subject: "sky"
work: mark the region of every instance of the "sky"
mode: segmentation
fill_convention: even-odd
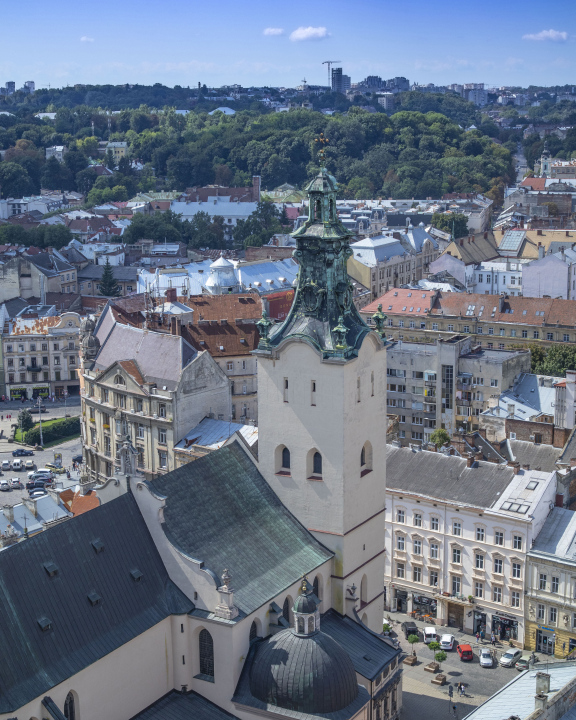
[[[215,88],[225,84],[295,86],[305,79],[312,84],[328,83],[326,60],[336,60],[355,83],[368,75],[405,76],[410,82],[443,84],[484,81],[488,86],[576,84],[576,6],[573,0],[557,0],[552,4],[536,0],[486,0],[480,3],[445,0],[292,0],[288,3],[259,0],[180,1],[170,0],[102,0],[92,3],[63,0],[24,0],[23,4],[9,2],[3,7],[0,43],[0,85],[13,79],[20,88],[26,80],[34,80],[37,87],[58,87],[77,84],[131,83],[194,86],[199,82]]]

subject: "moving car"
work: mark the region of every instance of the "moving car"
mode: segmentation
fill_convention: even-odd
[[[63,467],[55,465],[54,463],[46,463],[45,465],[45,469],[49,469],[52,473],[59,474],[65,473],[66,471]]]
[[[515,666],[517,670],[522,671],[530,669],[530,663],[533,662],[533,663],[538,662],[538,658],[533,654],[523,656],[517,661]]]
[[[441,636],[440,645],[442,650],[452,650],[455,642],[455,637],[450,634],[445,634]]]
[[[480,652],[479,658],[479,662],[481,667],[493,667],[493,657],[491,651],[487,648],[482,648]]]
[[[20,489],[22,488],[22,484],[19,478],[15,477],[17,478],[12,478],[10,481],[10,485],[12,489]]]
[[[34,452],[30,450],[28,450],[21,448],[19,448],[11,452],[13,457],[33,456]]]
[[[511,667],[515,666],[516,662],[521,658],[522,654],[522,650],[514,648],[510,648],[507,652],[502,655],[499,662],[502,667]]]
[[[405,638],[407,638],[411,635],[418,635],[418,628],[413,621],[402,622],[401,628],[404,634]]]
[[[1,469],[4,470],[10,470],[11,468],[11,464],[9,460],[6,460],[2,461]]]
[[[48,412],[47,408],[43,407],[39,408],[36,406],[29,408],[30,413],[33,414],[47,413]]]
[[[473,661],[473,654],[472,647],[468,644],[459,644],[455,647],[458,653],[461,661]]]
[[[20,471],[24,469],[24,468],[22,460],[18,459],[14,459],[12,462],[12,470],[15,471]]]
[[[4,479],[3,479],[1,480],[0,481],[0,491],[4,492],[9,491],[10,491],[10,485],[8,481]]]
[[[435,627],[425,627],[423,631],[423,639],[424,643],[428,644],[428,643],[437,641],[437,635]]]

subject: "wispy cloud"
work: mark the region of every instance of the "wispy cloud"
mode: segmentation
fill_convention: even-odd
[[[314,40],[320,40],[328,38],[330,35],[326,27],[305,27],[301,26],[295,30],[290,34],[290,41],[296,42]]]
[[[268,36],[277,36],[284,35],[284,28],[279,28],[269,27],[265,29],[264,28],[263,35]]]
[[[543,30],[538,33],[532,34],[526,34],[522,36],[522,40],[538,41],[542,41],[563,42],[567,41],[568,37],[568,33],[565,31],[559,31],[552,29],[547,30]]]
[[[94,42],[94,38],[92,38],[88,36],[82,36],[80,39],[81,42]]]

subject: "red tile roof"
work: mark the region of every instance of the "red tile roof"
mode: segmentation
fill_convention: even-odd
[[[525,178],[520,185],[522,187],[528,187],[533,190],[540,191],[544,191],[545,189],[546,178]]]
[[[400,289],[390,291],[361,310],[362,314],[374,314],[377,310],[379,304],[382,304],[382,309],[384,313],[405,314],[411,316],[425,316],[430,308],[431,299],[434,295],[435,291]]]
[[[223,357],[241,355],[249,355],[251,351],[256,350],[259,340],[259,335],[255,324],[251,323],[234,324],[235,322],[223,324],[214,324],[206,322],[199,325],[186,326],[182,328],[182,337],[195,347],[198,351],[207,350],[214,357]]]

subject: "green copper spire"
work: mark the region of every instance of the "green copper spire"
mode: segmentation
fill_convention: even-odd
[[[344,360],[356,356],[364,338],[371,330],[363,321],[353,303],[353,289],[348,277],[347,262],[352,253],[350,246],[350,235],[338,218],[336,210],[337,181],[323,167],[306,189],[309,199],[308,220],[292,234],[298,244],[294,254],[300,265],[295,297],[290,311],[284,322],[271,328],[267,325],[258,349],[269,352],[289,338],[300,339],[310,343],[321,352],[324,358],[339,358]]]

